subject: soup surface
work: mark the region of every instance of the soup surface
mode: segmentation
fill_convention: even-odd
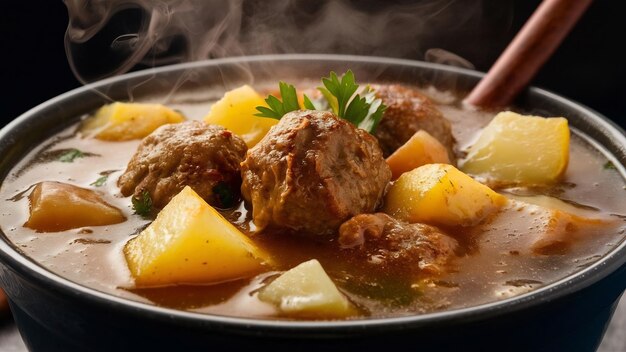
[[[44,142],[17,164],[0,188],[1,225],[4,233],[24,254],[51,271],[78,283],[107,293],[161,306],[197,312],[244,317],[294,319],[300,317],[283,313],[274,306],[258,299],[258,291],[279,274],[311,259],[317,259],[340,290],[359,311],[349,318],[403,316],[473,306],[525,293],[565,277],[593,263],[617,245],[624,237],[624,210],[626,206],[626,183],[602,150],[598,149],[579,132],[572,131],[569,164],[561,182],[547,187],[499,187],[496,191],[518,202],[509,203],[498,215],[476,225],[443,227],[460,243],[455,256],[438,275],[410,276],[395,272],[379,273],[371,272],[368,266],[349,260],[352,252],[341,249],[336,240],[316,241],[285,235],[279,230],[256,231],[249,208],[243,201],[220,213],[273,257],[275,262],[271,270],[254,276],[217,284],[197,285],[174,285],[162,287],[137,287],[127,265],[123,250],[127,242],[143,230],[153,220],[134,214],[130,197],[121,196],[117,181],[140,144],[140,140],[110,142],[81,136],[75,124]],[[39,232],[23,226],[29,218],[29,195],[36,184],[43,181],[58,181],[97,191],[105,201],[121,210],[127,220],[113,225],[84,227],[58,232]],[[605,224],[576,232],[568,247],[548,253],[536,253],[531,250],[530,242],[541,230],[542,213],[530,204],[537,202],[538,196],[548,196],[562,200],[579,216],[606,219]],[[458,150],[463,151],[475,141],[480,130],[491,121],[495,113],[466,109],[453,95],[424,88],[444,116],[450,121]],[[189,119],[200,119],[208,112],[213,101],[193,101],[168,97],[167,106],[182,112]],[[80,150],[81,156],[62,161],[58,157],[72,150]],[[164,97],[154,96],[146,102],[164,102]]]

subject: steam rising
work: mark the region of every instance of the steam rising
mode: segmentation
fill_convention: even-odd
[[[139,0],[65,0],[70,19],[66,37],[66,51],[74,74],[83,83],[122,73],[137,68],[231,56],[278,53],[337,53],[397,57],[422,57],[428,48],[426,44],[435,42],[444,33],[457,33],[475,25],[481,18],[483,7],[476,1],[435,0],[421,1],[415,4],[379,2],[338,0],[319,1],[301,0],[255,1],[233,0],[179,0],[161,1]],[[444,50],[428,50],[427,60],[471,67],[469,62]]]

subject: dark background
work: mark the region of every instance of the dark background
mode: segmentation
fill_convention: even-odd
[[[0,101],[0,127],[29,109],[57,95],[80,86],[79,82],[72,74],[65,54],[64,35],[68,22],[68,14],[62,0],[41,0],[19,1],[3,1],[0,10],[1,55],[0,76],[3,89]],[[569,36],[534,80],[533,84],[553,91],[587,105],[626,127],[626,18],[623,13],[621,2],[614,0],[596,0]],[[537,6],[541,0],[487,0],[475,3],[481,7],[482,16],[467,28],[433,33],[425,40],[424,47],[439,47],[455,53],[469,60],[481,71],[487,71],[491,65]],[[0,320],[0,344],[20,350],[25,350],[14,326]],[[359,6],[369,7],[374,10],[392,1],[359,1]],[[423,59],[423,51],[407,54],[406,58]],[[622,333],[621,325],[615,324],[611,336],[617,337]],[[457,0],[461,2],[474,0]]]
[[[2,83],[5,92],[0,100],[0,124],[3,125],[27,110],[46,100],[81,85],[69,69],[64,47],[64,34],[68,21],[68,13],[62,0],[52,1],[5,1],[0,12],[0,25],[2,29]],[[596,0],[569,36],[537,76],[533,84],[553,91],[582,103],[604,114],[622,125],[626,126],[626,37],[626,21],[615,0]],[[481,6],[481,16],[461,30],[439,30],[425,38],[422,47],[439,47],[455,53],[469,60],[481,71],[487,70],[541,1],[538,0],[504,0],[500,1],[476,1],[476,6]],[[386,6],[391,2],[355,1],[355,6],[373,9]],[[423,59],[423,51],[403,55],[408,58]]]

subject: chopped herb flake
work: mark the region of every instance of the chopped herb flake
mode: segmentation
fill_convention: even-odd
[[[140,197],[133,196],[131,200],[133,209],[134,209],[135,213],[141,216],[147,216],[151,214],[152,208],[152,201],[150,195],[147,191],[143,191]]]
[[[607,161],[603,166],[604,169],[609,170],[617,170],[617,168],[611,161]]]
[[[233,192],[230,187],[226,183],[221,182],[214,186],[212,190],[216,197],[220,207],[223,208],[227,208],[231,207],[235,204],[236,198]]]
[[[97,180],[90,184],[91,185],[96,187],[100,187],[104,185],[106,182],[108,178],[108,175],[106,175],[99,177]]]
[[[76,158],[80,158],[85,157],[85,153],[77,149],[73,148],[66,151],[62,154],[60,155],[58,160],[62,162],[73,162]]]

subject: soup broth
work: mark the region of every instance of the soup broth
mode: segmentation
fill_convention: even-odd
[[[459,251],[444,273],[435,277],[399,275],[395,273],[371,273],[366,266],[350,260],[351,252],[340,249],[335,240],[315,241],[285,235],[277,231],[256,232],[251,213],[243,202],[220,212],[259,246],[274,256],[276,262],[270,271],[249,278],[208,285],[181,285],[162,287],[136,287],[123,253],[123,246],[152,221],[133,213],[130,198],[121,196],[117,182],[141,141],[111,142],[81,137],[75,125],[51,137],[23,159],[3,182],[0,190],[2,229],[9,239],[28,257],[54,273],[85,286],[114,295],[166,307],[204,313],[243,317],[293,319],[298,316],[282,314],[273,306],[258,299],[257,291],[282,272],[310,259],[317,259],[338,287],[359,310],[354,319],[411,315],[473,306],[522,294],[563,278],[595,262],[623,239],[625,226],[623,212],[626,207],[626,184],[620,172],[613,167],[606,152],[599,149],[580,132],[572,131],[569,166],[561,183],[548,187],[521,187],[499,188],[498,192],[510,198],[531,204],[539,196],[550,196],[564,201],[579,214],[610,219],[609,224],[579,234],[567,249],[539,255],[529,250],[529,242],[540,229],[541,214],[532,205],[508,204],[496,218],[475,226],[443,228],[460,242]],[[57,181],[95,190],[110,204],[122,210],[127,220],[119,224],[87,227],[52,233],[39,233],[23,226],[29,217],[29,195],[34,185],[43,181]],[[451,122],[458,149],[463,150],[473,142],[480,131],[493,117],[493,113],[468,109],[448,94],[427,90],[433,97],[443,115]],[[202,119],[213,102],[190,102],[174,98],[167,105],[180,111],[189,119]],[[68,162],[60,161],[58,156],[72,150],[79,150],[81,155]],[[162,101],[163,97],[155,97],[149,101]]]

